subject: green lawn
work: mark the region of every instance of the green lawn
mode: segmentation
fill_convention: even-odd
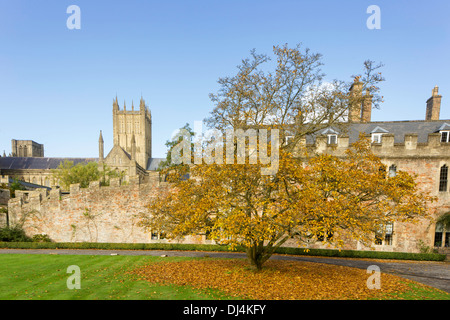
[[[191,300],[200,299],[228,299],[228,297],[214,291],[204,292],[184,286],[168,285],[170,286],[153,285],[146,281],[138,281],[131,279],[130,275],[126,274],[126,271],[146,263],[162,261],[174,261],[192,258],[172,257],[130,256],[112,256],[54,255],[0,254],[0,300],[27,300],[31,299],[40,300],[93,300],[130,299],[134,300],[147,299],[180,300],[187,299]],[[77,265],[81,272],[81,289],[67,289],[67,280],[72,274],[67,272],[67,268],[72,265]]]
[[[181,261],[193,258],[175,257],[123,256],[95,255],[97,256],[76,255],[20,254],[0,254],[0,300],[111,300],[118,299],[125,300],[130,299],[135,300],[148,299],[179,300],[234,299],[216,290],[202,291],[186,286],[152,284],[147,281],[138,280],[126,272],[147,263],[156,263],[160,261]],[[437,289],[425,289],[418,286],[411,286],[411,291],[395,296],[386,296],[385,299],[406,299],[411,300],[420,299],[449,299],[449,295]],[[81,271],[81,289],[67,289],[67,280],[72,274],[67,273],[67,268],[72,265],[77,265]]]

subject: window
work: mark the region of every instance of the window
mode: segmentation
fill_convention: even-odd
[[[375,245],[392,245],[393,241],[393,222],[389,222],[385,225],[380,225],[379,229],[375,232]]]
[[[436,223],[435,235],[434,242],[434,246],[437,247],[449,247],[450,245],[450,226],[446,225],[443,221]]]
[[[166,236],[165,232],[161,232],[153,231],[151,233],[151,240],[161,240],[166,238]]]
[[[140,132],[139,123],[137,120],[135,123],[135,131],[138,135]]]
[[[316,233],[317,241],[331,240],[333,237],[333,233],[334,235],[333,231],[327,231],[326,234],[326,238],[324,233]]]
[[[294,136],[287,136],[286,135],[285,140],[286,145],[292,142],[294,138]]]
[[[450,131],[440,131],[441,135],[441,142],[447,143],[450,142]]]
[[[439,187],[439,191],[447,191],[448,172],[448,167],[445,165],[443,165],[440,169],[440,174]]]
[[[385,245],[392,245],[393,227],[393,223],[389,223],[386,225],[385,232]]]
[[[395,177],[396,175],[396,171],[397,169],[395,165],[391,165],[389,168],[389,177]]]
[[[328,137],[327,143],[330,145],[336,145],[337,143],[337,135],[335,134],[329,134]]]
[[[372,133],[371,135],[372,143],[381,143],[382,139],[382,134],[380,133]]]

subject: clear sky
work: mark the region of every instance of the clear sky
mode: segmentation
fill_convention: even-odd
[[[257,52],[271,54],[273,45],[295,45],[299,43],[323,55],[323,70],[329,79],[351,80],[350,76],[361,72],[363,61],[369,59],[384,63],[383,73],[386,79],[381,88],[385,99],[380,109],[373,111],[372,120],[424,120],[426,101],[431,95],[432,88],[437,85],[442,96],[441,119],[450,119],[450,1],[356,0],[317,0],[313,1],[287,0],[270,1],[258,0],[150,1],[138,0],[118,1],[44,0],[0,0],[0,152],[11,153],[11,139],[25,139],[44,144],[45,155],[51,157],[98,157],[98,131],[103,130],[106,154],[112,147],[112,103],[116,93],[122,109],[124,99],[129,110],[132,99],[137,107],[141,93],[152,112],[153,126],[153,157],[165,157],[165,144],[174,130],[188,123],[203,120],[213,108],[208,95],[217,92],[219,77],[235,74],[237,65],[255,48]],[[78,5],[81,11],[81,29],[68,30],[66,22],[70,15],[66,11],[69,5]],[[368,30],[366,22],[370,15],[366,11],[369,5],[378,5],[381,11],[381,29]]]

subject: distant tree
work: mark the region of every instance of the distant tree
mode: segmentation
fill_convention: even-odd
[[[17,178],[14,178],[12,183],[10,183],[8,189],[9,187],[10,193],[11,198],[15,198],[15,191],[18,190],[26,190],[26,188],[21,184]]]
[[[192,140],[194,136],[194,132],[187,122],[183,127],[179,129],[175,138],[171,140],[167,140],[165,144],[167,148],[167,152],[166,159],[159,164],[158,169],[166,181],[176,180],[188,174],[189,174],[189,164],[183,163],[178,163],[172,159],[172,152],[175,147],[184,139],[183,134],[188,135],[187,139],[190,143],[191,157],[192,160],[194,149],[194,145]],[[179,155],[182,159],[183,155],[183,150],[182,149]]]
[[[90,182],[95,181],[101,181],[103,185],[108,185],[111,178],[118,177],[123,177],[123,173],[119,172],[115,170],[111,170],[105,163],[103,166],[103,170],[99,170],[98,163],[94,162],[90,162],[85,164],[81,163],[74,165],[73,161],[66,160],[60,164],[57,169],[52,170],[52,174],[54,179],[65,189],[69,189],[71,184],[75,184],[79,183],[81,188],[85,188],[88,187]]]

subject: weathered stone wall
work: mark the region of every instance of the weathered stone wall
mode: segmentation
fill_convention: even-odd
[[[51,190],[49,194],[45,189],[28,192],[19,192],[16,198],[10,200],[9,205],[10,225],[21,225],[28,236],[36,234],[46,234],[55,242],[83,242],[144,243],[151,242],[151,233],[138,226],[138,215],[146,210],[145,206],[158,188],[165,187],[156,181],[144,184],[132,180],[129,185],[120,185],[119,180],[113,180],[110,186],[100,186],[98,182],[91,183],[90,187],[83,189],[76,185],[71,186],[70,194],[61,194],[60,189]]]
[[[0,206],[3,205],[7,205],[10,198],[10,190],[8,189],[0,189]]]

